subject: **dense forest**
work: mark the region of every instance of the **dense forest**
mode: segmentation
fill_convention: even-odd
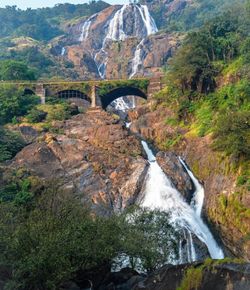
[[[108,4],[102,1],[90,1],[89,3],[79,4],[80,5],[66,4],[59,4],[52,8],[31,9],[23,10],[19,9],[15,6],[8,6],[5,8],[0,8],[0,24],[2,28],[0,34],[0,38],[7,37],[11,37],[26,36],[42,41],[46,41],[50,40],[55,37],[62,34],[63,32],[60,28],[60,24],[66,20],[71,19],[77,17],[87,17],[91,15],[100,11],[109,6]]]

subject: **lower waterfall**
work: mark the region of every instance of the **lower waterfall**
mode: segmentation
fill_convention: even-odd
[[[185,238],[187,242],[187,260],[191,262],[197,259],[192,235],[196,236],[198,239],[206,245],[210,256],[214,259],[223,259],[224,255],[222,250],[218,245],[209,229],[203,221],[200,215],[200,209],[202,206],[196,209],[185,202],[181,195],[172,185],[169,179],[162,170],[157,161],[152,151],[146,142],[142,140],[142,145],[147,155],[150,165],[145,188],[140,205],[151,210],[159,210],[164,211],[170,214],[172,223],[179,229],[183,229]],[[180,245],[179,253],[183,256],[182,242]],[[179,261],[175,261],[177,264],[184,259],[180,256]]]

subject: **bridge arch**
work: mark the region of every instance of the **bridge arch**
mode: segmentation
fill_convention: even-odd
[[[35,95],[35,93],[32,89],[28,88],[24,88],[23,94],[24,96],[27,95]]]
[[[67,89],[67,90],[58,91],[55,95],[59,98],[66,99],[82,99],[87,101],[91,103],[91,99],[85,94],[78,90],[71,89]]]
[[[114,89],[110,91],[104,95],[100,96],[101,104],[102,108],[105,109],[115,100],[121,97],[130,96],[137,96],[147,100],[147,95],[140,89],[135,87],[129,86],[122,86],[124,87],[119,87]]]

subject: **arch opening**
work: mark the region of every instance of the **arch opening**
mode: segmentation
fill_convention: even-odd
[[[25,88],[23,93],[24,97],[26,95],[35,95],[35,92],[32,90],[28,88]]]
[[[102,96],[100,96],[102,107],[104,109],[105,109],[114,101],[122,97],[133,96],[139,97],[144,99],[147,100],[147,95],[141,90],[137,88],[126,86],[128,87],[123,87],[117,88]]]
[[[60,91],[56,93],[56,96],[63,99],[81,99],[86,101],[91,102],[91,99],[86,95],[80,91],[76,90],[62,90],[64,91]]]

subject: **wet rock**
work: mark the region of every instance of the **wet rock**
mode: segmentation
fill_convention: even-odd
[[[172,183],[182,195],[188,203],[190,203],[194,192],[195,191],[195,187],[190,177],[185,169],[181,163],[177,155],[172,152],[162,152],[162,151],[157,153],[156,158],[159,164],[164,172],[170,179]]]

